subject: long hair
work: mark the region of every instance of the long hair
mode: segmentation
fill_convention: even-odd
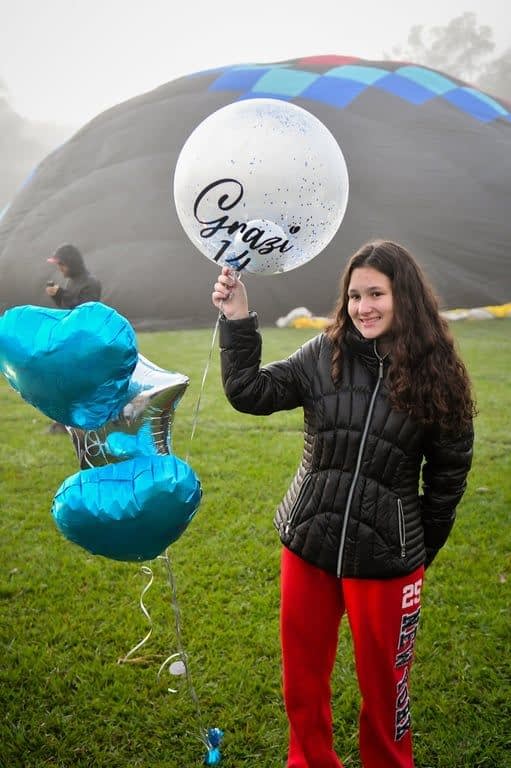
[[[342,372],[342,346],[347,332],[353,325],[348,313],[348,291],[353,271],[361,267],[372,267],[387,276],[392,283],[393,313],[391,359],[386,381],[391,405],[398,410],[406,412],[424,425],[437,425],[449,432],[457,432],[469,423],[476,410],[472,397],[470,381],[465,367],[457,352],[446,320],[440,315],[438,303],[433,290],[418,264],[404,247],[392,241],[379,240],[363,245],[351,258],[341,278],[340,293],[332,321],[326,332],[333,344],[332,378],[336,384],[340,384]]]

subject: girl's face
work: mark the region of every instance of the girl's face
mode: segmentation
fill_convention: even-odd
[[[393,323],[393,302],[392,283],[386,275],[371,267],[361,267],[353,270],[348,289],[348,313],[354,325],[366,339],[375,339],[390,333]]]

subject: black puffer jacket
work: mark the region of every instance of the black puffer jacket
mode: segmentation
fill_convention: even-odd
[[[441,435],[434,429],[426,429],[406,414],[393,410],[389,404],[385,383],[386,361],[379,357],[374,344],[353,333],[349,334],[343,356],[342,383],[336,388],[331,377],[332,344],[324,334],[315,337],[287,359],[260,368],[261,338],[257,328],[257,316],[252,312],[248,319],[220,322],[220,341],[223,382],[227,398],[237,410],[252,414],[269,414],[276,411],[303,407],[305,420],[303,458],[286,495],[277,510],[275,522],[283,544],[305,560],[337,575],[362,578],[389,578],[410,573],[423,563],[428,565],[447,538],[454,522],[456,507],[463,495],[472,456],[473,433],[471,428],[457,437]],[[423,494],[419,497],[419,482],[423,460]]]

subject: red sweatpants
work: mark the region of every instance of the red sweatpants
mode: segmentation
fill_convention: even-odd
[[[407,576],[385,580],[338,578],[302,560],[284,547],[281,566],[281,629],[284,699],[290,727],[290,739],[287,768],[343,768],[333,748],[330,681],[336,654],[340,621],[346,610],[352,634],[359,686],[362,698],[360,717],[360,753],[364,768],[414,768],[412,745],[408,685],[420,612],[420,595],[424,571],[423,566]]]

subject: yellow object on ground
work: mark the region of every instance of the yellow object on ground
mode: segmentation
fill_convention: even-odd
[[[511,317],[511,303],[495,306],[485,306],[484,309],[491,313],[495,317],[500,318]]]
[[[450,321],[465,320],[475,320],[497,318],[511,318],[511,303],[500,305],[488,306],[466,309],[462,308],[447,310],[441,312],[442,316]],[[323,330],[329,325],[330,321],[328,317],[310,316],[303,315],[303,316],[294,317],[287,322],[282,322],[280,327],[291,327],[299,329],[312,329]]]
[[[296,328],[308,328],[321,330],[327,327],[330,321],[326,318],[322,317],[299,317],[294,319],[291,323],[291,327]]]

